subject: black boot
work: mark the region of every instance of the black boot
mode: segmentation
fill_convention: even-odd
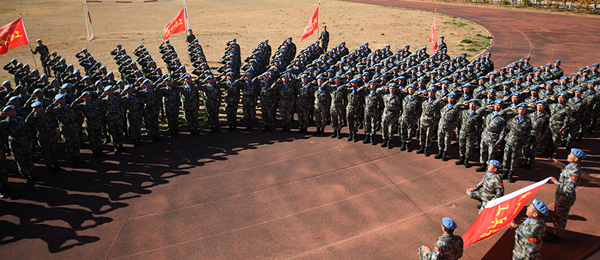
[[[530,161],[528,161],[525,167],[527,170],[531,170],[531,168],[532,162]]]
[[[371,139],[370,137],[371,141],[372,146],[373,145],[376,145],[376,143],[374,139],[374,135],[371,135]]]
[[[78,166],[78,162],[75,157],[72,157],[71,160],[71,164],[73,168]]]
[[[382,148],[387,146],[387,144],[388,140],[384,138],[381,145],[380,144],[380,148],[381,146]]]
[[[428,150],[426,146],[424,149],[424,153],[423,151],[424,155],[424,156],[428,157],[430,155]]]
[[[509,183],[513,183],[517,181],[513,178],[514,171],[510,171],[508,175],[508,179]]]
[[[336,138],[337,136],[337,132],[335,129],[334,132],[329,136],[332,138]]]
[[[482,172],[486,171],[487,167],[488,166],[484,163],[482,163],[480,167],[475,170],[477,172]]]
[[[465,168],[469,168],[470,166],[469,159],[467,156],[464,161],[464,166]]]
[[[424,146],[421,145],[419,149],[419,150],[416,151],[417,154],[421,154],[424,153]]]
[[[391,140],[387,142],[387,147],[388,149],[392,149],[393,147],[392,142],[391,144]]]
[[[65,170],[61,168],[58,164],[59,163],[55,163],[54,162],[53,167],[55,171],[55,172],[60,173],[65,172]]]
[[[439,151],[438,154],[433,158],[437,159],[441,159],[442,157],[443,151]]]
[[[405,145],[405,151],[410,152],[411,152],[410,146],[410,142],[406,142]]]
[[[261,132],[268,132],[269,130],[269,126],[267,125],[265,125],[263,131]]]
[[[342,132],[338,130],[337,133],[336,138],[338,139],[342,139],[341,133]]]
[[[366,134],[365,137],[364,141],[363,139],[363,144],[366,144],[370,142],[370,135]]]
[[[461,156],[459,160],[455,162],[455,165],[459,165],[464,164],[465,161],[464,156]]]
[[[352,135],[352,142],[357,142],[358,140],[356,138],[356,133],[355,133],[353,134]]]
[[[404,150],[406,145],[405,144],[404,142],[401,142],[399,149],[401,151],[403,151]]]
[[[442,161],[447,161],[447,153],[445,150],[442,155]]]
[[[507,171],[503,171],[502,179],[507,179],[508,178],[509,172]]]
[[[349,133],[349,135],[347,139],[347,141],[350,141],[348,142],[352,141],[352,133]]]
[[[8,197],[8,192],[6,188],[6,185],[8,184],[2,184],[4,185],[0,186],[0,198],[3,199]]]

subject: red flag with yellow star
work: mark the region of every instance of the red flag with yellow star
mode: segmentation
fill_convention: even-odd
[[[24,45],[29,43],[22,19],[20,18],[0,28],[0,55],[7,53],[9,49]]]
[[[317,7],[317,8],[312,16],[308,22],[308,23],[304,30],[303,34],[301,38],[301,42],[306,38],[314,33],[314,31],[318,29],[319,19],[319,8],[321,7]]]
[[[434,12],[432,28],[431,28],[429,40],[431,44],[431,52],[432,54],[436,52],[438,46],[437,45],[436,25],[436,20],[437,8],[436,9]]]
[[[465,247],[487,238],[508,226],[524,207],[550,178],[545,179],[504,196],[493,200],[489,202],[481,213],[474,222],[464,234],[462,237],[464,242],[464,247]]]
[[[166,25],[163,30],[165,33],[163,39],[166,40],[168,39],[170,35],[181,32],[186,30],[185,25],[185,8],[183,8],[174,20],[173,20]]]

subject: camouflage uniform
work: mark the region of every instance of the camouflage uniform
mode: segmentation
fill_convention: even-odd
[[[331,104],[331,95],[326,87],[322,86],[323,87],[318,87],[314,93],[314,97],[315,123],[317,128],[325,128],[327,119],[328,112]]]
[[[314,98],[315,86],[310,83],[300,83],[297,92],[297,98],[296,103],[299,122],[301,129],[309,127],[309,120],[311,107],[314,102]]]
[[[75,110],[68,105],[62,106],[58,104],[54,104],[48,108],[45,114],[47,116],[55,118],[60,123],[59,126],[61,134],[65,144],[68,156],[72,159],[79,156],[80,146],[80,142],[78,130],[77,120],[78,116]]]
[[[600,112],[600,95],[594,90],[586,90],[583,95],[586,101],[587,105],[587,114],[583,124],[584,129],[583,130],[591,134],[593,130],[597,123],[598,116]]]
[[[101,151],[102,139],[102,125],[100,120],[102,112],[99,106],[98,102],[93,102],[87,103],[84,101],[76,99],[71,105],[72,109],[76,111],[78,115],[83,115],[84,121],[85,131],[88,137],[89,147],[92,151],[96,153]]]
[[[513,250],[513,260],[526,260],[524,259],[539,260],[540,258],[540,254],[542,243],[542,235],[544,234],[546,227],[546,222],[542,219],[529,219],[529,218],[519,225],[518,226],[515,232],[515,246]]]
[[[577,98],[573,97],[568,100],[566,104],[570,107],[571,113],[569,131],[569,136],[566,146],[570,148],[570,145],[575,139],[580,137],[583,133],[583,124],[585,120],[586,116],[587,103],[584,98]]]
[[[58,154],[57,146],[56,129],[56,123],[53,118],[38,114],[34,112],[29,115],[25,121],[30,127],[31,129],[35,129],[37,133],[36,138],[38,141],[39,146],[44,157],[46,165],[53,165],[57,164]]]
[[[431,143],[431,140],[434,134],[434,131],[439,120],[438,116],[440,109],[446,104],[442,99],[438,99],[438,100],[426,98],[422,103],[419,131],[419,144],[426,149],[428,149]]]
[[[163,102],[165,111],[165,115],[167,119],[168,128],[171,135],[178,135],[178,126],[180,103],[179,88],[173,84],[170,88],[165,85],[159,89],[160,94],[163,98]]]
[[[277,90],[279,98],[279,111],[284,129],[289,128],[290,124],[291,124],[292,108],[294,104],[295,94],[295,84],[290,81],[287,84],[283,82],[279,82],[273,87]]]
[[[250,82],[241,81],[240,88],[242,92],[242,101],[243,107],[244,119],[249,128],[252,129],[255,121],[256,107],[257,100],[260,89],[259,79],[255,79]]]
[[[482,202],[481,209],[480,207],[479,213],[481,213],[489,201],[504,196],[504,188],[502,179],[500,175],[496,173],[492,173],[488,171],[482,180],[475,186],[476,190],[474,191],[468,191],[466,192],[469,197]]]
[[[352,88],[348,89],[347,98],[348,103],[346,109],[346,115],[348,127],[348,131],[350,135],[350,137],[354,137],[358,129],[358,125],[361,120],[360,116],[362,111],[364,108],[364,98],[365,94],[364,92],[366,88],[362,87],[361,88],[353,89]]]
[[[239,104],[240,98],[240,92],[239,85],[229,81],[223,81],[219,84],[219,88],[222,88],[225,93],[225,109],[229,126],[234,129],[237,127],[237,112]]]
[[[417,121],[421,112],[421,98],[415,94],[411,95],[413,96],[407,94],[404,98],[402,102],[402,113],[401,118],[399,124],[399,133],[401,141],[408,152],[408,147],[413,135],[417,125]]]
[[[455,127],[458,121],[459,111],[460,113],[459,105],[453,104],[455,105],[448,104],[442,108],[438,131],[438,147],[440,152],[447,152],[451,141],[452,132]]]
[[[335,86],[334,84],[328,85],[330,94],[331,94],[331,106],[330,110],[331,116],[331,124],[335,132],[339,132],[343,125],[345,113],[345,99],[348,89],[343,86]]]
[[[152,89],[152,90],[147,89],[143,88],[137,92],[143,103],[142,113],[144,125],[149,134],[153,140],[156,140],[158,134],[159,128],[159,115],[161,107],[161,100],[162,98],[159,93]]]
[[[569,124],[571,115],[569,107],[565,104],[561,105],[557,103],[550,105],[550,112],[549,127],[552,134],[552,139],[550,143],[551,147],[550,153],[553,154],[557,151],[558,147],[569,128]]]
[[[461,258],[463,254],[463,239],[459,236],[447,234],[443,234],[443,235],[439,237],[433,249],[430,253],[425,253],[422,249],[422,247],[419,248],[419,259],[424,260],[453,260]]]
[[[143,104],[141,99],[134,95],[130,95],[126,94],[121,97],[122,98],[123,108],[127,111],[126,114],[129,132],[129,136],[134,140],[134,144],[138,145],[141,140],[142,115],[142,108]]]
[[[396,94],[392,95],[391,94],[383,95],[383,99],[384,107],[382,123],[382,136],[385,144],[387,142],[391,142],[399,117],[402,112],[402,99],[400,95]]]
[[[472,148],[475,142],[475,138],[477,137],[479,132],[478,128],[480,127],[481,123],[481,119],[482,113],[485,109],[485,106],[476,110],[472,111],[468,109],[463,110],[460,115],[460,120],[461,124],[459,136],[459,154],[461,158],[465,160],[465,166],[469,160],[470,156],[472,152]]]
[[[33,161],[31,145],[31,137],[30,135],[31,131],[26,124],[24,118],[16,117],[12,119],[8,117],[0,122],[0,128],[8,137],[8,141],[10,149],[18,167],[19,172],[26,180],[32,180],[33,168]]]
[[[516,163],[522,146],[529,143],[530,139],[531,129],[531,121],[525,114],[520,122],[518,115],[517,115],[507,121],[506,131],[509,131],[506,135],[505,142],[504,156],[502,165],[504,166],[504,172],[514,172]]]
[[[487,165],[489,161],[495,159],[498,148],[496,145],[497,142],[504,139],[506,132],[505,133],[506,124],[506,120],[502,112],[497,113],[494,111],[486,116],[485,121],[484,128],[483,132],[481,136],[480,147],[480,163],[483,165]]]
[[[546,136],[548,132],[548,124],[550,116],[547,112],[538,113],[537,111],[530,113],[529,117],[531,121],[531,141],[525,144],[525,148],[523,152],[523,156],[525,161],[530,165],[534,161],[536,153],[540,145],[542,137]]]
[[[560,176],[556,184],[555,205],[553,216],[554,230],[553,229],[554,235],[562,236],[565,230],[570,209],[573,205],[576,199],[576,187],[579,185],[581,176],[581,168],[580,164],[569,164],[561,172]]]
[[[274,109],[276,100],[276,90],[271,82],[267,83],[261,80],[260,89],[260,96],[262,119],[266,130],[272,130],[273,128],[275,113]]]
[[[381,113],[383,109],[383,105],[382,94],[384,89],[380,88],[375,90],[365,88],[365,107],[364,112],[365,134],[371,138],[375,135],[377,127],[378,122],[380,122]]]
[[[99,103],[102,107],[106,113],[106,122],[108,127],[108,131],[111,137],[111,143],[115,149],[123,144],[123,132],[122,109],[122,103],[121,99],[115,96],[111,97],[105,96],[107,97],[102,98]]]
[[[198,113],[200,105],[199,90],[193,82],[189,85],[185,84],[180,88],[180,96],[182,105],[182,109],[184,113],[184,117],[189,128],[192,134],[195,134],[197,130],[199,125],[198,120]]]

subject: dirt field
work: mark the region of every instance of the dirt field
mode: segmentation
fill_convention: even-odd
[[[119,43],[131,51],[140,44],[145,44],[159,65],[165,67],[158,54],[158,47],[162,41],[163,27],[176,16],[183,5],[181,1],[134,4],[88,3],[96,37],[91,43],[87,38],[83,2],[79,0],[58,0],[54,1],[34,0],[18,1],[4,1],[0,14],[0,23],[5,24],[20,17],[19,12],[23,13],[26,28],[33,48],[36,39],[42,38],[51,51],[56,51],[70,63],[76,63],[75,53],[85,47],[110,70],[117,71],[117,67],[108,53]],[[221,1],[189,0],[188,4],[191,26],[204,49],[211,66],[217,66],[227,41],[236,37],[242,49],[242,57],[248,56],[258,43],[267,38],[274,49],[288,36],[293,36],[299,50],[318,39],[316,32],[300,44],[300,37],[308,19],[319,3],[307,0],[291,1],[269,0],[260,2],[245,0]],[[394,50],[410,44],[413,49],[427,45],[433,13],[336,1],[321,1],[321,25],[327,25],[330,32],[330,46],[345,40],[350,50],[368,41],[372,49],[391,44]],[[489,45],[488,33],[481,27],[468,21],[445,15],[438,15],[437,30],[439,36],[445,34],[451,57],[466,51],[472,56],[476,55]],[[4,65],[13,58],[33,66],[33,59],[27,46],[20,46],[0,56],[0,64]],[[185,49],[185,33],[170,36],[175,48],[183,58],[184,64],[189,65]],[[2,70],[0,80],[12,79],[12,75]],[[468,39],[471,43],[460,43]],[[35,61],[40,64],[37,55]]]

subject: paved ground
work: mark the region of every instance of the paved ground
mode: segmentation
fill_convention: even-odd
[[[457,234],[462,234],[476,217],[476,202],[466,197],[464,190],[476,184],[483,175],[455,165],[456,151],[451,154],[452,159],[446,162],[410,153],[342,140],[289,133],[242,132],[204,135],[190,139],[185,133],[180,138],[147,145],[144,149],[132,149],[120,156],[110,155],[99,161],[93,160],[87,149],[82,157],[90,162],[59,176],[50,177],[40,164],[35,170],[43,181],[35,187],[29,187],[13,174],[14,190],[11,199],[0,201],[0,253],[3,259],[138,259],[157,258],[188,259],[416,259],[416,249],[423,243],[431,247],[440,233],[439,222],[443,216],[453,217],[459,224]],[[456,15],[482,24],[494,34],[494,59],[499,67],[530,53],[535,64],[559,58],[563,60],[568,72],[599,57],[591,44],[557,45],[563,39],[585,39],[589,44],[599,37],[589,18],[558,16],[570,20],[569,30],[578,28],[589,36],[570,37],[565,33],[553,32],[547,35],[533,32],[533,18],[524,12],[438,5],[440,12]],[[578,200],[572,209],[567,233],[562,243],[556,246],[544,245],[542,255],[543,259],[577,259],[593,253],[600,241],[599,187],[600,159],[597,154],[600,134],[596,133],[577,145],[590,155],[583,166],[586,173],[578,192]],[[463,259],[509,259],[513,244],[513,232],[508,230],[467,248]],[[561,148],[555,161],[538,159],[532,171],[517,170],[518,182],[506,185],[508,193],[551,175],[557,177],[568,153]],[[552,40],[553,49],[581,47],[585,51],[574,55],[542,52]],[[536,196],[552,208],[554,188],[546,184]],[[516,12],[520,20],[503,19],[505,31],[493,31],[494,18]],[[433,4],[395,1],[395,5],[422,9]],[[532,26],[526,35],[534,45],[524,44],[523,37],[514,33]],[[549,29],[562,31],[558,24]],[[473,17],[481,13],[479,21]]]

